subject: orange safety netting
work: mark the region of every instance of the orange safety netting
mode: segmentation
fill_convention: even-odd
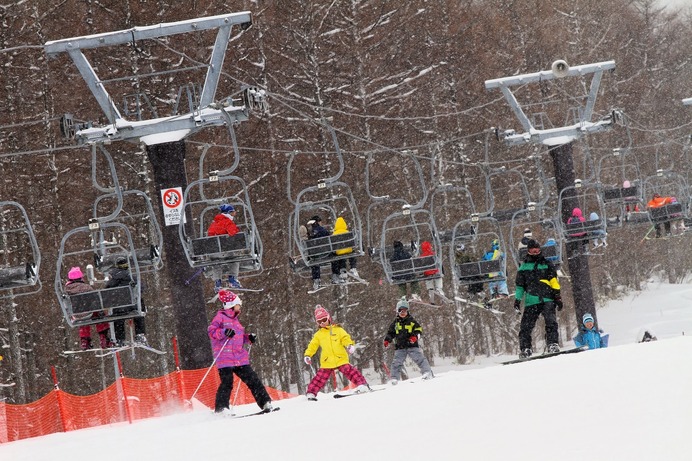
[[[213,409],[216,391],[220,381],[217,373],[212,372],[203,378],[208,369],[177,371],[161,377],[148,379],[121,378],[99,393],[86,396],[78,396],[56,389],[38,401],[23,405],[6,404],[0,401],[0,443],[55,433],[120,422],[127,422],[170,414],[192,408],[190,397]],[[237,405],[254,403],[254,398],[247,387],[234,376],[234,388],[230,400]],[[266,389],[273,400],[279,400],[296,396],[297,395],[270,388]],[[204,378],[204,382],[199,387],[200,381]]]

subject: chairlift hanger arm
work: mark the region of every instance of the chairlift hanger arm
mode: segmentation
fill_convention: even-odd
[[[235,130],[233,125],[236,121],[232,119],[229,113],[222,111],[223,116],[226,118],[229,135],[231,139],[234,156],[232,165],[228,168],[220,171],[218,173],[219,176],[227,176],[237,169],[239,164],[240,156]],[[202,170],[200,168],[200,174],[202,174]]]
[[[114,162],[109,152],[104,148],[102,144],[97,145],[107,161],[113,182],[113,188],[106,188],[99,185],[96,176],[96,145],[92,145],[92,181],[95,188],[102,192],[111,193],[117,198],[117,204],[115,210],[109,215],[103,218],[99,218],[96,216],[93,217],[100,222],[105,222],[114,220],[119,215],[122,210],[123,202],[122,190],[120,186]]]

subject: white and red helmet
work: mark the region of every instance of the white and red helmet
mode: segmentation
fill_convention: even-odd
[[[224,309],[229,309],[237,305],[242,305],[242,300],[233,292],[229,290],[220,290],[218,294],[218,298],[222,303]]]

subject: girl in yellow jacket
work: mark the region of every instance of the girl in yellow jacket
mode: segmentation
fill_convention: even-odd
[[[364,392],[370,390],[367,382],[359,370],[349,363],[349,355],[355,351],[354,343],[349,334],[339,325],[333,323],[330,315],[321,305],[317,305],[314,313],[319,329],[314,335],[304,353],[304,360],[307,365],[312,365],[312,357],[321,347],[320,360],[320,368],[308,385],[306,397],[310,400],[316,401],[316,395],[323,388],[334,369],[337,369],[352,382],[357,385],[356,392]]]

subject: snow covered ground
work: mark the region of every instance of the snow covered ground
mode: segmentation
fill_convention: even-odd
[[[321,393],[318,402],[309,402],[302,397],[276,402],[282,410],[272,414],[240,419],[219,418],[208,411],[196,411],[137,422],[57,434],[0,445],[0,461],[71,461],[96,458],[111,460],[197,460],[226,459],[262,461],[275,460],[391,460],[398,459],[535,461],[540,460],[642,460],[690,461],[692,455],[692,285],[650,284],[647,290],[610,303],[598,311],[600,326],[610,333],[610,348],[507,366],[497,365],[498,357],[484,359],[481,367],[439,367],[436,379],[424,382],[416,378],[379,392],[338,400]],[[656,333],[658,342],[635,344],[635,338],[644,326]],[[238,414],[257,411],[255,404],[236,408]]]

